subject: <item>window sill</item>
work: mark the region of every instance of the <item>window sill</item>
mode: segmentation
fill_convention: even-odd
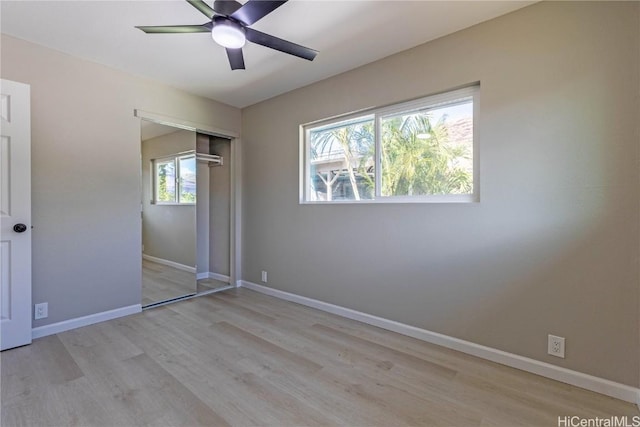
[[[299,205],[329,205],[352,204],[479,204],[479,196],[471,194],[468,195],[453,195],[431,196],[406,196],[382,197],[377,199],[355,200],[312,201],[299,200]]]

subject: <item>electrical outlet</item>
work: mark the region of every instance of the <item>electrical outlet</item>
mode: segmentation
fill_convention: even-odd
[[[263,271],[265,270],[261,271],[261,280],[263,283],[267,283],[267,271]]]
[[[47,318],[48,316],[48,303],[44,302],[46,303],[35,304],[34,311],[34,319],[40,319]]]
[[[565,339],[566,338],[552,335],[548,335],[548,354],[558,357],[563,358],[565,357]]]

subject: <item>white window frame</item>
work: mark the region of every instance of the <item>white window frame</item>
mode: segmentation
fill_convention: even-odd
[[[479,202],[479,139],[478,124],[480,97],[480,84],[473,85],[410,101],[383,107],[373,108],[318,121],[308,123],[300,126],[300,149],[299,204],[344,204],[399,203],[475,203]],[[472,149],[473,163],[473,190],[471,194],[425,195],[401,196],[385,196],[381,195],[382,187],[381,148],[381,124],[383,118],[413,111],[431,109],[453,104],[457,101],[461,101],[471,98],[473,103],[473,145]],[[317,201],[309,200],[311,163],[309,146],[310,134],[312,129],[348,121],[367,116],[372,116],[374,121],[375,135],[375,195],[373,199]]]
[[[164,206],[169,205],[192,206],[196,204],[195,202],[180,202],[181,198],[180,169],[180,161],[196,157],[194,153],[190,152],[191,153],[179,153],[174,155],[157,158],[151,160],[151,180],[152,192],[151,190],[152,197],[151,204]],[[172,201],[158,201],[158,178],[157,165],[160,163],[167,163],[171,161],[174,165],[175,175],[175,199]]]

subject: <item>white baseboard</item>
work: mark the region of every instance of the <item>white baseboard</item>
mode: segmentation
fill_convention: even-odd
[[[129,306],[120,308],[97,313],[63,321],[35,328],[32,329],[32,338],[35,339],[59,333],[73,329],[117,318],[142,312],[141,303]]]
[[[281,299],[297,303],[388,330],[488,360],[592,391],[622,400],[640,405],[640,389],[623,384],[575,371],[511,353],[408,325],[339,306],[246,281],[240,279],[239,286]]]
[[[157,263],[175,268],[180,270],[189,272],[196,273],[196,268],[194,267],[182,264],[172,261],[151,256],[146,254],[142,254],[142,258]]]
[[[230,276],[217,273],[209,272],[209,276],[208,277],[212,279],[228,283],[232,282]]]
[[[232,282],[230,276],[212,272],[203,272],[201,273],[197,273],[196,278],[198,279],[196,280],[206,279],[208,278],[228,283]]]

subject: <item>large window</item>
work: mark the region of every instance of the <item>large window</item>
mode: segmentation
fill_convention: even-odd
[[[194,204],[196,201],[196,162],[195,155],[191,154],[187,155],[178,155],[160,159],[154,159],[152,162],[154,197],[153,202],[157,204]]]
[[[477,200],[477,170],[474,153],[477,142],[475,137],[474,114],[477,107],[478,85],[409,102],[302,126],[301,157],[301,203],[332,202],[460,202]]]

